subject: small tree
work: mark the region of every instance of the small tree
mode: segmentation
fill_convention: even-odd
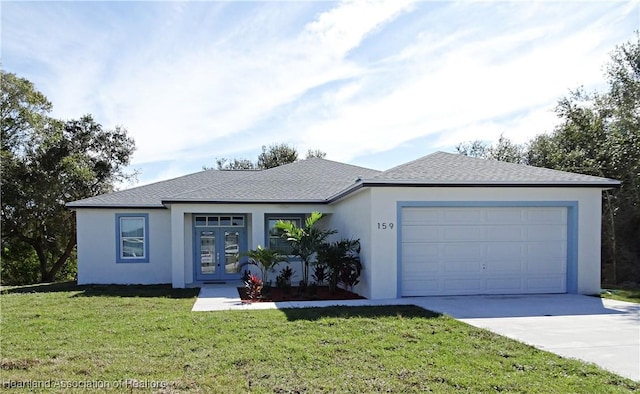
[[[359,239],[355,240],[349,239],[342,239],[335,242],[322,244],[319,249],[318,254],[318,261],[326,265],[329,269],[329,283],[331,291],[335,291],[338,283],[343,283],[344,288],[348,290],[357,284],[362,270],[362,266],[359,255],[360,249],[360,243]]]
[[[262,282],[266,285],[269,283],[268,276],[268,272],[274,270],[275,266],[281,262],[287,262],[287,257],[278,251],[262,247],[258,245],[257,249],[242,253],[249,258],[247,263],[241,265],[241,267],[247,264],[256,265],[261,271]]]
[[[252,161],[248,159],[238,158],[231,159],[223,158],[216,158],[216,170],[252,170],[256,169],[256,165]],[[206,170],[212,170],[213,168],[208,167],[204,166],[203,169]]]
[[[323,159],[326,158],[326,152],[324,152],[318,149],[313,150],[309,149],[307,152],[306,157],[306,159],[315,158],[319,158]]]
[[[298,155],[297,150],[293,147],[291,147],[285,143],[271,145],[267,148],[266,146],[262,146],[262,152],[258,157],[256,167],[260,169],[267,169],[277,167],[282,165],[296,162],[298,159]]]
[[[51,282],[72,273],[75,269],[69,266],[74,259],[76,241],[74,212],[65,207],[66,203],[113,191],[115,184],[135,178],[135,173],[128,173],[126,168],[135,148],[133,140],[129,138],[125,129],[120,127],[110,130],[104,128],[88,114],[76,120],[60,121],[49,116],[51,105],[43,94],[37,91],[32,82],[0,69],[1,92],[0,97],[0,166],[2,170],[0,193],[2,220],[1,242],[2,250],[2,273],[9,276],[12,283],[24,283],[36,281]],[[34,272],[36,260],[38,273]]]
[[[319,248],[331,234],[337,233],[335,230],[324,230],[316,226],[317,222],[324,216],[319,212],[314,212],[306,219],[304,227],[298,227],[293,223],[289,221],[283,221],[281,220],[277,222],[275,228],[282,232],[282,237],[288,240],[292,247],[293,254],[299,257],[303,264],[303,280],[304,285],[308,285],[309,273],[309,266],[312,262]]]

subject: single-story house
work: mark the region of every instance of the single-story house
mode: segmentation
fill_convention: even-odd
[[[279,219],[300,223],[313,211],[323,212],[322,226],[339,231],[336,237],[360,239],[364,270],[355,292],[372,299],[437,295],[553,293],[596,293],[600,291],[601,191],[620,186],[616,180],[438,152],[385,171],[379,171],[318,158],[313,158],[266,170],[238,171],[208,170],[156,183],[76,201],[67,205],[77,213],[78,284],[150,284],[169,283],[178,288],[240,279],[236,254],[261,245],[274,248],[287,247],[272,228]],[[301,273],[299,262],[291,262],[295,271]]]

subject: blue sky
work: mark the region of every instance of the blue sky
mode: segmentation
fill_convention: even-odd
[[[309,148],[327,151],[327,158],[377,169],[387,169],[438,150],[454,152],[457,143],[478,139],[494,142],[501,133],[516,142],[525,142],[535,135],[551,131],[557,120],[552,110],[558,99],[580,85],[590,90],[603,88],[603,67],[614,47],[634,37],[640,26],[640,2],[608,1],[463,2],[394,0],[342,2],[16,2],[1,2],[2,68],[30,80],[53,102],[55,116],[67,120],[91,113],[104,127],[124,126],[137,143],[131,167],[140,170],[140,185],[189,173],[214,165],[216,157],[256,158],[262,146],[282,141],[296,147],[302,156]]]

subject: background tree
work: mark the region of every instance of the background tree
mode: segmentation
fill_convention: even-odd
[[[456,146],[457,153],[467,156],[521,164],[525,162],[525,146],[523,145],[513,143],[510,139],[501,134],[498,141],[494,144],[490,145],[483,141],[479,140],[461,143]]]
[[[306,157],[306,159],[315,158],[319,158],[323,159],[326,158],[326,153],[318,149],[313,150],[309,149],[307,152]]]
[[[64,206],[68,202],[112,191],[115,183],[128,179],[133,175],[123,172],[134,150],[134,143],[123,128],[117,127],[113,130],[105,130],[88,115],[80,119],[63,122],[47,116],[52,106],[40,92],[27,80],[2,71],[2,101],[0,105],[3,137],[1,157],[2,175],[1,187],[3,283],[13,282],[54,281],[64,272],[74,253],[76,242],[74,213]]]
[[[272,168],[298,161],[298,153],[295,148],[284,143],[277,143],[267,146],[262,145],[262,151],[255,162],[249,159],[239,158],[230,159],[224,158],[216,158],[216,170],[251,170],[258,169],[260,170]],[[313,157],[326,158],[326,153],[318,149],[314,150],[309,149],[305,158],[308,159]],[[203,170],[210,170],[214,168],[204,166]]]
[[[248,159],[236,158],[230,160],[225,158],[216,158],[216,166],[217,170],[252,170],[256,169],[256,165],[252,161]],[[209,170],[213,168],[203,167],[204,170]]]
[[[282,165],[296,162],[298,159],[298,154],[296,149],[287,145],[286,143],[280,143],[278,144],[273,144],[268,147],[262,145],[262,153],[258,156],[257,165],[258,169],[267,169],[277,167]]]

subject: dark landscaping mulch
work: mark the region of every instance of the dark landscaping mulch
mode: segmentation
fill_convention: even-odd
[[[305,292],[301,292],[298,287],[292,287],[288,289],[272,288],[258,300],[250,300],[247,294],[246,288],[242,287],[237,288],[242,302],[269,302],[292,301],[306,301],[331,300],[365,299],[366,298],[349,291],[339,288],[332,292],[330,291],[328,286],[319,286],[314,289],[307,288]]]

